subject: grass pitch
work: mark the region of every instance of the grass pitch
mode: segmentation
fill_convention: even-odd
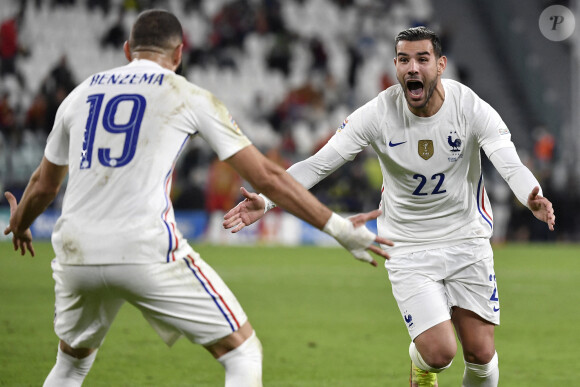
[[[407,386],[409,369],[408,347],[409,338],[393,298],[385,269],[372,267],[354,260],[342,248],[230,247],[199,245],[193,247],[217,270],[232,289],[244,307],[264,346],[264,386],[285,387],[341,387]],[[495,248],[495,265],[502,311],[502,325],[496,329],[496,344],[500,361],[500,379],[502,387],[525,386],[571,385],[576,375],[569,371],[580,354],[579,344],[580,296],[576,283],[580,270],[580,245],[508,245]],[[54,363],[58,341],[52,329],[53,309],[53,282],[49,265],[53,255],[49,242],[36,242],[37,258],[21,257],[11,250],[11,243],[0,243],[0,386],[39,386]],[[119,314],[85,382],[84,386],[223,386],[223,369],[205,350],[182,339],[171,349],[166,347],[136,309],[127,304]],[[438,378],[440,386],[459,386],[464,368],[460,351],[452,366]]]

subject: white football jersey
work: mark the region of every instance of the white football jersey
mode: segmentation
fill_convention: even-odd
[[[418,117],[409,110],[400,84],[390,87],[351,114],[328,143],[347,160],[351,160],[363,149],[369,145],[373,147],[379,158],[383,176],[381,203],[382,214],[377,221],[379,235],[395,242],[395,247],[388,248],[391,255],[453,245],[472,238],[491,238],[493,224],[493,214],[484,186],[480,156],[480,147],[489,155],[499,148],[514,147],[509,131],[497,112],[467,87],[453,80],[442,79],[446,97],[440,110],[432,117]]]
[[[190,83],[182,77],[148,60],[135,60],[128,65],[95,74],[84,81],[64,100],[58,110],[53,129],[48,138],[44,156],[52,163],[69,166],[69,177],[63,204],[62,214],[53,231],[52,240],[57,259],[61,264],[92,264],[145,263],[176,260],[193,251],[176,227],[170,195],[172,175],[176,160],[190,137],[199,134],[223,160],[250,144],[222,103],[209,92]]]

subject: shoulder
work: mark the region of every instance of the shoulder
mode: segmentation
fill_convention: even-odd
[[[357,110],[363,111],[365,115],[366,114],[373,113],[378,117],[383,116],[385,112],[397,108],[397,106],[404,102],[404,98],[401,86],[397,84],[390,87],[382,91],[374,98],[370,100],[363,105]]]
[[[453,79],[443,78],[441,81],[445,88],[445,92],[450,94],[455,97],[470,97],[472,98],[477,97],[476,93],[472,89],[465,85]]]
[[[455,103],[464,107],[478,104],[484,102],[472,89],[465,85],[457,81],[450,79],[441,79],[445,89],[446,97],[455,101]]]
[[[194,101],[199,104],[202,100],[213,105],[221,105],[222,103],[212,92],[198,85],[191,82],[181,75],[170,72],[167,77],[168,82],[177,93],[182,97],[184,101]]]
[[[402,101],[404,102],[404,97],[403,90],[400,84],[392,85],[378,94],[377,99],[381,101],[385,105],[396,104]]]

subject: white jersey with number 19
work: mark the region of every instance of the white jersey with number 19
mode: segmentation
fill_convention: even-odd
[[[468,88],[453,80],[442,79],[446,97],[440,110],[432,117],[419,117],[410,112],[400,85],[390,87],[349,116],[328,143],[344,158],[349,160],[370,144],[379,156],[383,177],[381,204],[382,214],[377,221],[379,235],[395,242],[395,246],[388,249],[391,255],[401,254],[433,248],[449,246],[474,238],[490,238],[493,225],[492,211],[484,187],[480,156],[480,147],[489,156],[499,148],[514,147],[509,131],[497,112]]]
[[[209,92],[190,83],[184,78],[148,60],[135,60],[128,65],[99,73],[88,78],[67,97],[58,110],[53,129],[47,141],[45,156],[51,163],[69,166],[69,177],[61,216],[56,224],[52,239],[57,260],[62,264],[113,264],[165,262],[181,258],[191,253],[192,249],[177,229],[170,197],[172,174],[176,160],[191,135],[199,134],[223,160],[250,144],[222,103]]]

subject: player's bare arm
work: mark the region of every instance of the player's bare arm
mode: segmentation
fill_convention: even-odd
[[[333,147],[327,144],[312,156],[291,166],[287,171],[294,179],[307,189],[311,188],[324,178],[336,170],[342,165],[347,162]],[[232,231],[232,233],[238,232],[246,226],[252,224],[263,217],[264,213],[275,207],[275,204],[263,195],[245,194],[246,190],[242,190],[242,194],[247,198],[237,206],[228,212],[224,217],[225,220],[223,224],[226,230],[236,226]]]
[[[367,251],[373,252],[386,259],[390,258],[388,253],[376,246],[372,246],[373,242],[389,246],[394,245],[391,241],[373,234],[365,227],[348,221],[333,213],[321,203],[308,191],[294,179],[282,168],[268,159],[251,144],[226,160],[233,168],[257,190],[265,195],[280,206],[299,218],[326,232],[332,236],[356,258],[376,266],[377,264]],[[377,211],[373,211],[363,215],[365,222],[375,218],[381,213]]]
[[[4,235],[13,234],[13,243],[15,251],[20,249],[21,255],[25,255],[28,250],[33,257],[34,251],[32,244],[32,236],[29,229],[33,222],[50,204],[55,198],[68,171],[68,167],[54,164],[43,158],[39,166],[32,175],[19,204],[12,193],[6,191],[5,196],[9,203],[10,207],[10,218],[9,225],[4,231]]]
[[[555,223],[555,216],[552,204],[549,200],[539,194],[540,187],[536,186],[529,195],[527,202],[529,208],[532,212],[536,218],[546,223],[551,231],[555,230],[554,229]]]
[[[12,227],[9,225],[4,229],[4,234],[7,235],[13,232],[13,238],[12,240],[15,251],[21,250],[21,255],[25,255],[28,250],[34,258],[35,252],[32,243],[32,235],[29,229],[17,233],[12,231]],[[18,205],[16,197],[12,193],[7,191],[5,195],[10,207],[10,211],[11,219],[16,210]]]
[[[234,228],[230,232],[235,233],[240,231],[245,227],[254,223],[263,217],[265,208],[264,199],[255,193],[247,191],[244,187],[241,187],[241,192],[245,199],[236,206],[227,212],[224,216],[223,228],[228,229]]]

